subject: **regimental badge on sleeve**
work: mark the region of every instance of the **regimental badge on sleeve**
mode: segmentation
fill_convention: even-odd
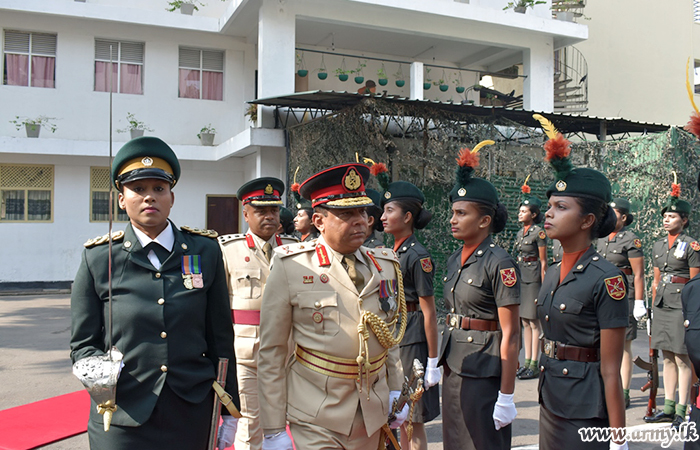
[[[698,251],[700,251],[700,243],[696,242],[698,241],[693,241],[690,245],[693,250],[697,252]]]
[[[433,269],[432,260],[428,257],[420,259],[420,261],[422,270],[426,273],[431,273]]]
[[[501,279],[503,283],[506,287],[512,287],[516,284],[517,280],[517,276],[516,272],[514,268],[508,268],[500,270]]]
[[[620,275],[614,277],[604,279],[607,292],[613,300],[622,300],[626,295],[626,287],[623,280],[622,276]]]
[[[641,240],[637,238],[638,239],[634,239],[634,246],[637,248],[641,248],[642,246]],[[699,244],[698,249],[700,249],[700,245]]]
[[[546,234],[544,230],[541,230],[538,235],[540,239],[544,239],[543,240],[546,238]]]

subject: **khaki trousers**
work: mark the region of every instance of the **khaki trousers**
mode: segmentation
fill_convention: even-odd
[[[234,326],[234,346],[237,362],[236,367],[240,401],[240,412],[242,416],[239,420],[234,446],[236,450],[262,450],[263,434],[259,419],[260,410],[258,396],[257,366],[259,349],[259,338],[250,336],[251,333],[244,333],[248,335],[241,335],[235,332],[238,326]]]
[[[378,448],[380,434],[381,430],[376,432],[371,436],[367,436],[367,431],[365,427],[361,409],[358,404],[350,434],[349,436],[337,433],[313,424],[299,421],[289,415],[290,425],[290,429],[296,448],[300,450],[335,450],[339,449],[350,450],[374,450]],[[323,415],[323,410],[318,412]]]

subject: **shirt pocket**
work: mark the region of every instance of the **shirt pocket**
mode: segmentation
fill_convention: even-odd
[[[261,269],[257,268],[237,268],[234,273],[235,283],[235,296],[246,299],[256,299],[260,298],[262,292],[261,273]]]
[[[317,335],[336,336],[340,330],[338,302],[338,294],[333,291],[310,291],[297,294],[295,301],[299,309],[294,313],[294,320],[296,324],[301,324],[303,329]]]

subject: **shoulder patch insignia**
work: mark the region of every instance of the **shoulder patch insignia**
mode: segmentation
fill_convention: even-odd
[[[605,286],[608,294],[615,300],[622,300],[626,295],[626,288],[622,277],[623,276],[619,275],[614,277],[605,279]]]
[[[501,279],[503,283],[506,287],[512,287],[516,284],[517,280],[517,276],[516,272],[514,268],[508,268],[500,270]]]
[[[696,242],[698,241],[693,241],[690,245],[693,250],[696,251],[700,251],[700,243]]]
[[[428,257],[420,259],[420,261],[422,270],[426,273],[431,273],[433,269],[432,260]]]
[[[642,246],[641,240],[639,239],[634,239],[634,246],[637,248],[641,248]],[[697,248],[700,249],[700,246]]]
[[[216,238],[219,236],[217,232],[213,230],[204,229],[200,229],[186,226],[181,226],[181,230],[185,231],[191,234],[199,235],[211,238]]]
[[[541,230],[538,235],[539,238],[542,239],[546,239],[546,234],[544,230]]]
[[[106,243],[108,243],[109,239],[109,233],[102,236],[100,236],[90,239],[83,244],[85,248],[89,248]],[[124,238],[124,231],[120,231],[112,232],[112,241],[118,241]]]

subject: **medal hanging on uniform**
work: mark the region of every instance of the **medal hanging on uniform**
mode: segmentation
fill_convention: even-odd
[[[684,257],[686,249],[689,243],[685,242],[681,241],[682,242],[679,242],[673,255],[677,259],[681,259]]]
[[[397,280],[380,280],[379,293],[381,308],[385,313],[396,309],[397,305],[395,298],[397,290]]]
[[[184,287],[189,290],[196,288],[198,289],[204,287],[203,279],[201,271],[200,259],[200,255],[182,255],[182,274]]]

